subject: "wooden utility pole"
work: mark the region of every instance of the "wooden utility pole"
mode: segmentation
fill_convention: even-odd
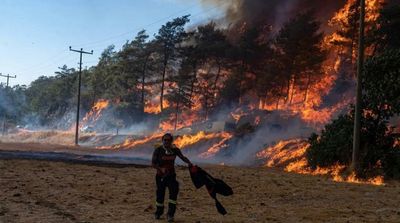
[[[6,77],[7,79],[6,85],[6,89],[8,89],[9,85],[9,79],[12,78],[16,78],[16,75],[12,76],[8,75],[10,74],[6,75],[2,75],[2,73],[0,73],[1,78],[2,77]],[[3,118],[3,124],[2,135],[5,135],[6,129],[6,114],[4,111]]]
[[[84,52],[82,47],[80,50],[75,50],[71,48],[71,46],[70,45],[69,50],[75,52],[80,53],[79,71],[78,84],[77,104],[77,106],[76,122],[75,141],[75,145],[77,145],[80,143],[78,142],[79,136],[79,122],[80,104],[80,100],[81,82],[82,64],[82,54],[93,54],[93,50],[90,52]]]
[[[352,171],[359,172],[360,162],[359,158],[360,152],[360,137],[361,133],[362,99],[362,77],[364,62],[364,46],[365,12],[365,0],[360,0],[360,20],[359,39],[358,50],[357,73],[357,79],[356,96],[355,111],[354,124],[353,145],[352,162],[351,167]]]

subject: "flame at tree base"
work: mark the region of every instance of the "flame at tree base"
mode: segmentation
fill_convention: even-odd
[[[309,167],[305,154],[307,150],[310,145],[304,140],[300,139],[282,140],[276,144],[265,149],[257,154],[257,158],[266,160],[264,166],[269,167],[276,167],[283,168],[287,172],[292,172],[301,174],[314,175],[327,175],[331,176],[333,181],[338,182],[346,182],[363,184],[384,185],[384,180],[382,176],[378,176],[373,178],[367,179],[358,179],[353,171],[350,175],[344,176],[347,169],[346,165],[341,165],[337,164],[330,167],[322,168],[318,167],[314,170]]]

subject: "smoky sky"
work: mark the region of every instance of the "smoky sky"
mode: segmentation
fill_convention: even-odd
[[[309,10],[313,10],[317,18],[323,23],[333,16],[335,12],[339,10],[346,2],[346,0],[229,0],[231,1],[223,0],[200,0],[204,4],[211,4],[219,6],[225,10],[225,14],[224,21],[230,24],[241,23],[244,22],[251,26],[262,24],[272,25],[273,27],[278,28],[290,18],[299,13]]]

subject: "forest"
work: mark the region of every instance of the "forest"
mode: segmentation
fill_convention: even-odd
[[[198,117],[197,122],[216,119],[215,115],[223,109],[231,109],[246,106],[262,110],[271,110],[290,107],[320,109],[314,104],[310,105],[314,88],[334,72],[335,78],[332,90],[337,95],[344,95],[354,88],[359,22],[358,1],[349,1],[344,17],[338,14],[327,22],[320,20],[313,9],[303,10],[290,18],[278,29],[264,20],[251,23],[236,23],[228,27],[220,26],[216,21],[189,28],[190,14],[167,21],[152,37],[144,29],[118,49],[113,45],[107,47],[102,53],[97,64],[82,71],[81,118],[100,100],[107,100],[114,108],[114,120],[110,120],[110,126],[126,126],[145,121],[150,117],[164,118],[174,116],[176,129],[178,116],[186,112],[194,112]],[[396,170],[400,161],[387,158],[398,146],[398,138],[388,120],[400,114],[400,89],[398,85],[400,78],[400,7],[397,3],[367,8],[369,14],[377,14],[366,19],[366,62],[363,80],[363,126],[364,148],[369,146],[364,155],[364,170],[369,170],[380,160],[391,176],[400,176]],[[64,119],[76,110],[78,69],[61,65],[52,76],[41,76],[29,85],[8,87],[0,84],[0,110],[8,130],[18,126],[42,127],[68,129],[74,124],[74,118]],[[346,111],[325,126],[320,135],[314,134],[309,140],[311,146],[307,153],[307,157],[312,167],[332,165],[337,162],[349,165],[351,158],[352,105]],[[339,103],[343,98],[337,97],[330,100],[324,98],[330,105]]]

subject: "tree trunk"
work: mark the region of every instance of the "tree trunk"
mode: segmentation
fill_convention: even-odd
[[[263,98],[263,96],[259,96],[259,104],[258,108],[261,109],[263,109],[265,106],[267,98],[267,96],[266,94]]]
[[[280,109],[279,108],[280,96],[279,96],[276,103],[276,110]]]
[[[289,105],[292,105],[294,95],[296,83],[296,75],[293,75],[293,79],[292,90],[291,94],[290,99]]]
[[[97,92],[96,88],[94,88],[92,100],[91,106],[93,107],[94,103],[95,105]]]
[[[163,102],[164,92],[165,76],[166,72],[167,64],[168,61],[166,57],[165,57],[163,65],[162,81],[161,89],[160,102],[161,113],[162,113],[164,108],[163,107]]]
[[[194,84],[196,80],[197,72],[197,64],[195,61],[192,66],[193,68],[193,79],[191,83],[190,95],[190,99],[192,99],[194,88]],[[191,110],[192,106],[190,103],[190,108]]]
[[[286,104],[289,100],[290,92],[291,83],[292,75],[290,75],[287,81],[287,88],[285,102]]]
[[[216,76],[214,84],[214,89],[213,87],[214,91],[217,89],[217,84],[220,76],[221,70],[221,66],[220,62],[217,62],[218,66],[218,70]]]
[[[204,105],[205,113],[205,121],[207,121],[208,115],[208,108],[209,110],[208,106],[209,108],[208,103],[208,95],[209,94],[205,93],[205,107]]]
[[[282,82],[281,87],[279,91],[278,98],[277,96],[276,110],[280,109],[279,108],[279,104],[282,92],[283,91],[285,86],[284,85]]]
[[[148,58],[149,60],[149,55],[147,55],[145,60],[143,69],[142,74],[142,81],[141,98],[142,110],[144,114],[145,102],[145,77],[147,68]]]
[[[245,71],[245,67],[246,65],[244,60],[242,60],[241,68],[240,70],[239,85],[239,105],[241,104],[242,92],[242,86],[243,78]]]
[[[177,127],[178,119],[179,105],[180,100],[178,99],[177,103],[176,104],[175,119],[174,131],[176,131]],[[180,94],[180,90],[179,88],[178,95]]]
[[[304,107],[307,101],[308,93],[311,82],[311,74],[308,74],[308,79],[305,91],[305,93],[303,101],[303,102]]]

